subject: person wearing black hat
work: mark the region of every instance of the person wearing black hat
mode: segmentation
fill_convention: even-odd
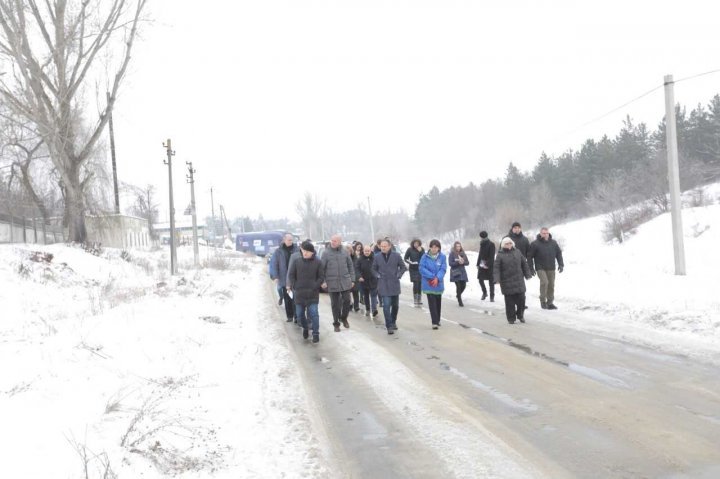
[[[300,321],[303,329],[303,338],[307,339],[309,335],[309,325],[312,329],[312,343],[319,343],[319,313],[318,308],[320,287],[325,281],[321,261],[316,257],[314,245],[309,241],[305,241],[300,245],[301,256],[290,263],[287,278],[287,292],[293,292],[296,311],[296,315]]]
[[[526,258],[530,247],[530,243],[528,238],[522,233],[522,228],[520,222],[514,222],[507,236],[508,237],[513,240],[516,249]]]
[[[486,280],[489,285],[490,302],[494,302],[495,292],[495,285],[493,277],[493,270],[496,248],[494,242],[489,239],[487,231],[481,231],[479,235],[481,239],[479,253],[476,265],[478,269],[477,277],[479,281],[483,294],[480,300],[485,300],[488,296],[488,291],[485,285]]]

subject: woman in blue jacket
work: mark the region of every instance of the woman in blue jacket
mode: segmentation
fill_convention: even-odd
[[[422,257],[420,261],[419,269],[422,280],[422,291],[427,297],[432,323],[432,328],[436,330],[440,326],[441,308],[441,301],[444,290],[444,278],[447,268],[447,263],[446,256],[440,251],[441,247],[439,240],[434,239],[429,242],[429,249]]]

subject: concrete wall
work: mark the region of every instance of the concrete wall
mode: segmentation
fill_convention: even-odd
[[[120,215],[109,215],[105,216],[88,216],[86,219],[86,225],[88,236],[88,242],[100,242],[102,246],[127,249],[129,248],[146,247],[151,245],[151,241],[149,233],[148,224],[145,219],[130,216]]]

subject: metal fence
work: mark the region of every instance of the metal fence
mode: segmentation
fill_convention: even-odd
[[[51,244],[65,241],[63,226],[56,224],[45,224],[41,218],[29,218],[0,213],[0,243],[20,243]]]

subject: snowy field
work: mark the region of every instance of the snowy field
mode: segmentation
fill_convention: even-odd
[[[124,260],[118,250],[105,249],[98,257],[79,248],[64,246],[1,245],[0,250],[0,304],[4,305],[0,330],[0,448],[3,452],[1,477],[44,478],[159,477],[328,477],[323,455],[325,439],[313,436],[312,418],[280,324],[269,321],[262,280],[265,266],[259,259],[242,257],[231,252],[212,253],[203,249],[204,260],[212,267],[196,271],[189,268],[191,250],[180,249],[181,276],[168,277],[166,252],[135,252]],[[53,254],[51,262],[31,260],[32,252],[41,250]]]

